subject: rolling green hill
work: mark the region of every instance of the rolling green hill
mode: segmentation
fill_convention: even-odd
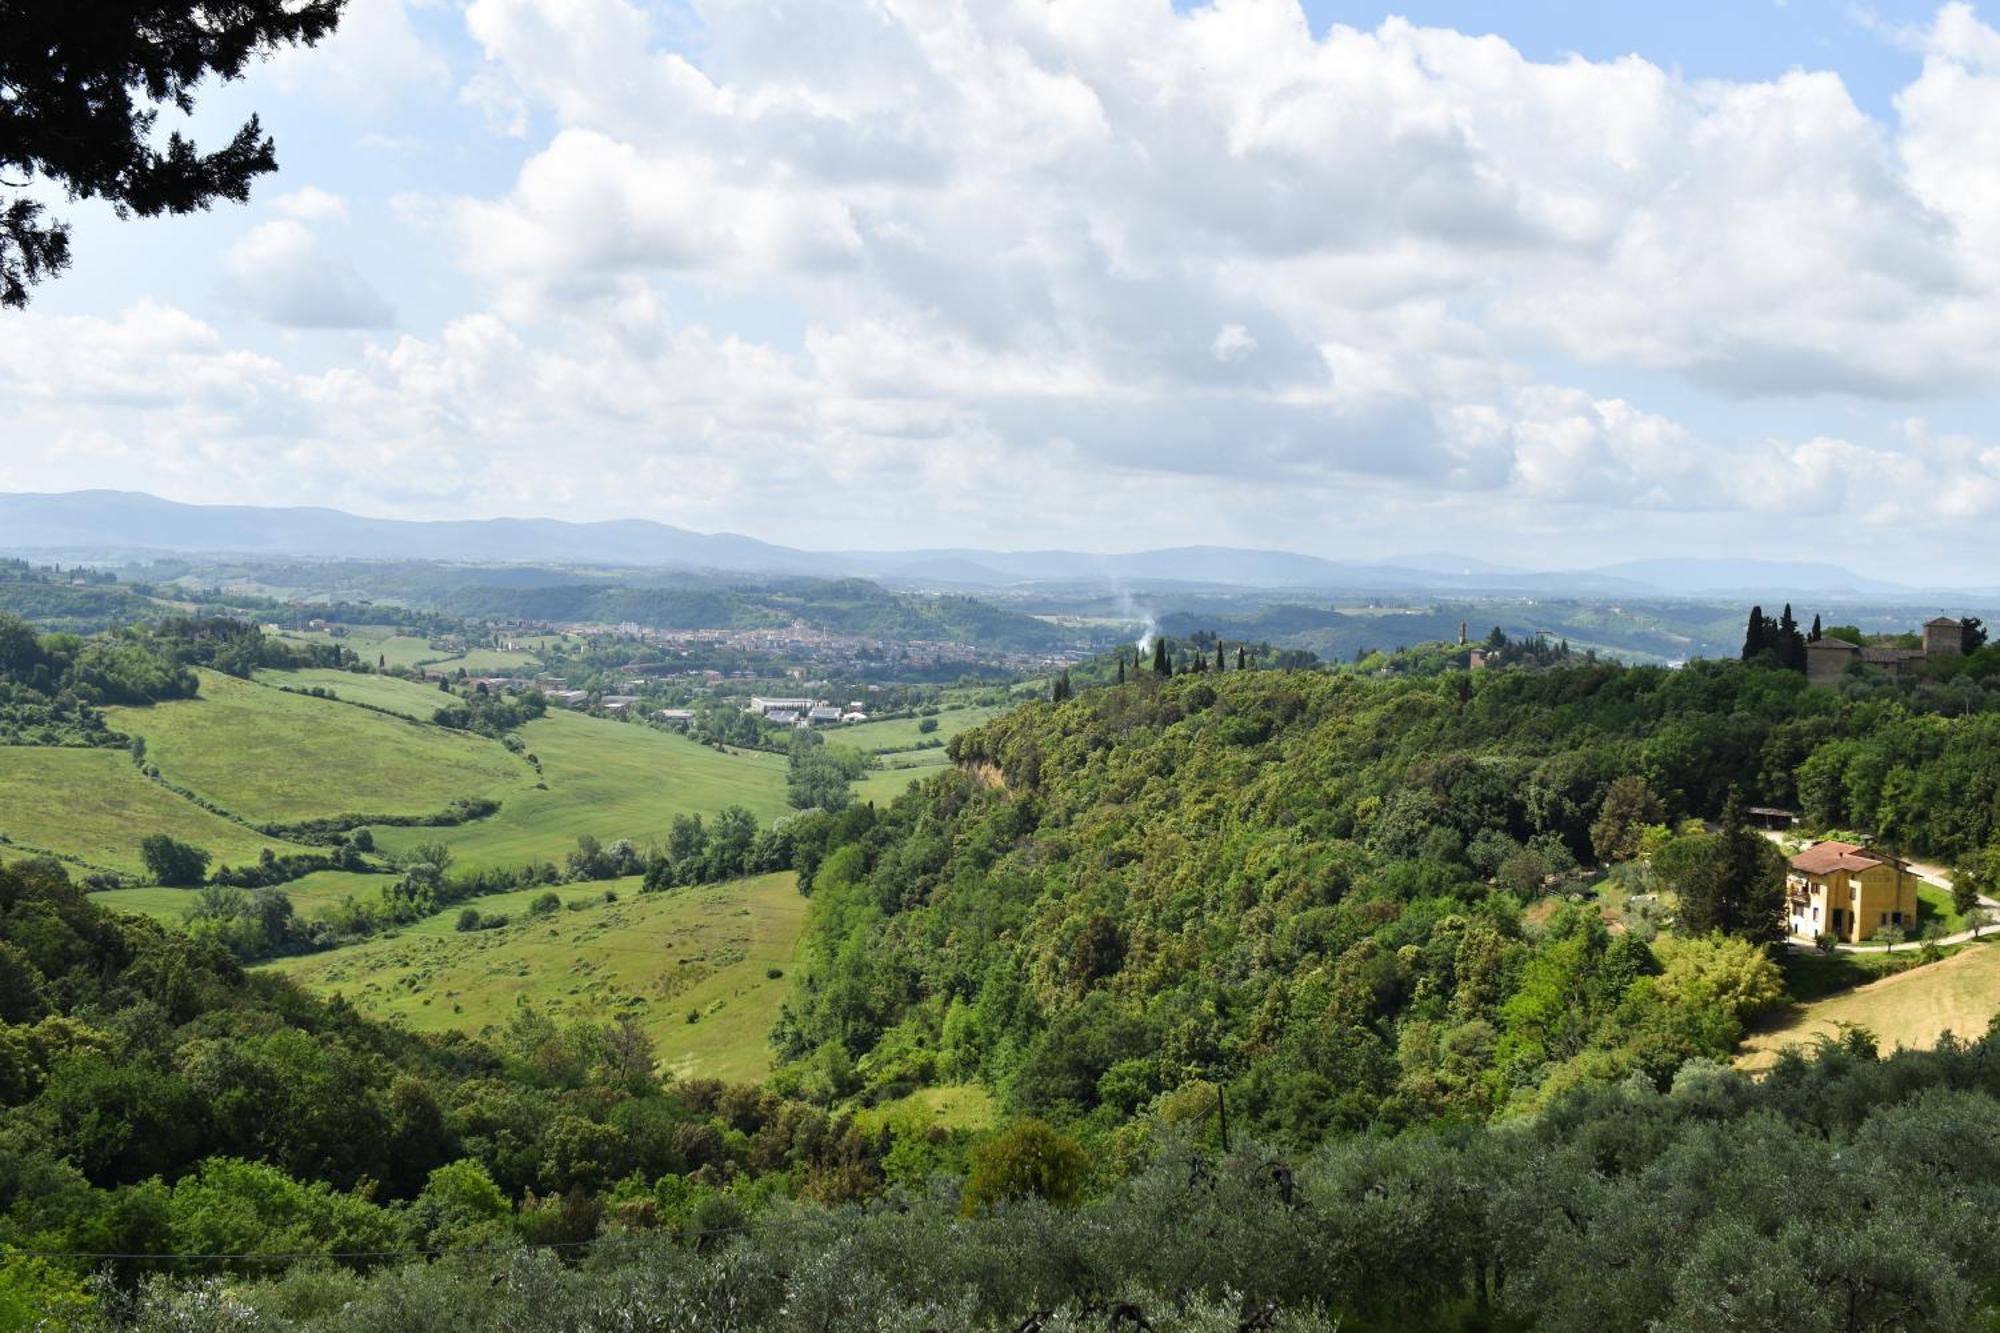
[[[453,828],[378,829],[378,844],[389,850],[404,849],[418,842],[441,841],[452,848],[462,865],[512,868],[533,861],[559,861],[585,832],[607,842],[624,837],[640,843],[663,837],[674,813],[711,813],[731,804],[745,805],[765,821],[786,813],[784,756],[760,753],[720,753],[677,735],[642,726],[553,711],[519,729],[527,750],[541,761],[545,790],[527,784],[508,793],[496,815]]]
[[[388,936],[329,953],[280,961],[271,967],[316,992],[342,995],[364,1015],[400,1021],[421,1032],[455,1028],[492,1035],[507,1025],[520,1003],[536,1004],[557,1015],[609,1021],[627,1013],[638,1016],[666,1068],[683,1077],[758,1078],[770,1067],[768,1035],[788,992],[807,902],[788,873],[657,894],[639,894],[637,879],[562,888],[565,910],[542,918],[527,915],[528,904],[548,890],[534,889],[480,899],[475,905],[482,914],[508,913],[514,923],[499,929],[457,932],[454,910]],[[602,901],[607,888],[620,895],[615,904]]]
[[[0,746],[0,832],[14,843],[76,857],[90,865],[132,875],[144,874],[137,846],[148,834],[163,833],[210,850],[220,862],[238,863],[254,860],[265,846],[281,854],[309,850],[217,816],[145,777],[123,750]]]
[[[341,700],[383,709],[427,723],[439,708],[455,702],[434,686],[390,676],[322,668],[299,670],[259,670],[254,677],[259,683],[302,690],[319,689],[331,690]]]
[[[509,799],[533,787],[533,770],[494,741],[401,720],[337,702],[297,695],[203,670],[199,697],[146,707],[106,710],[115,727],[146,739],[148,763],[156,764],[165,778],[244,818],[262,823],[296,821],[347,814],[425,815],[439,812],[457,798]]]

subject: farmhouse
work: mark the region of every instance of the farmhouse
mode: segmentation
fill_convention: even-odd
[[[544,692],[548,701],[560,705],[574,708],[587,706],[589,698],[588,690],[554,689]]]
[[[621,715],[627,712],[640,701],[640,697],[632,695],[608,694],[600,697],[600,705],[605,712],[614,715]]]
[[[842,719],[841,709],[826,705],[815,705],[807,713],[807,719],[813,725],[819,725],[838,724]]]
[[[1826,933],[1846,942],[1863,942],[1890,925],[1910,929],[1917,920],[1917,878],[1899,858],[1861,845],[1828,840],[1817,843],[1792,858],[1787,879],[1789,928],[1792,935],[1811,938]]]
[[[1961,620],[1941,615],[1923,624],[1921,648],[1901,648],[1879,645],[1859,645],[1840,638],[1825,637],[1806,642],[1807,679],[1814,684],[1832,684],[1838,682],[1852,664],[1857,662],[1882,669],[1894,675],[1913,674],[1926,658],[1959,655],[1963,652],[1965,626]]]
[[[654,716],[659,722],[684,729],[691,725],[695,717],[694,710],[679,708],[665,708],[656,710]]]

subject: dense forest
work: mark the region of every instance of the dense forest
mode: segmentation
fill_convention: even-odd
[[[866,834],[812,868],[811,970],[779,1035],[797,1085],[885,1089],[974,1078],[1002,1092],[1013,1109],[1114,1133],[1133,1111],[1198,1079],[1228,1088],[1242,1122],[1288,1141],[1534,1105],[1572,1082],[1638,1073],[1663,1083],[1685,1059],[1728,1054],[1745,1018],[1777,993],[1772,966],[1757,947],[1776,923],[1739,926],[1736,936],[1653,935],[1652,921],[1546,896],[1564,868],[1636,850],[1634,822],[1656,826],[1657,853],[1633,875],[1637,887],[1691,890],[1732,854],[1716,834],[1672,831],[1679,820],[1721,813],[1731,796],[1804,808],[1815,825],[1868,827],[1907,850],[1948,858],[1974,854],[1991,840],[2000,785],[2000,711],[1946,715],[1949,692],[1811,689],[1796,673],[1721,662],[1674,671],[1589,665],[1404,679],[1261,671],[1154,678],[1021,709],[953,742],[959,768],[883,813]],[[1761,883],[1765,917],[1777,915],[1777,865],[1752,853],[1744,878]]]

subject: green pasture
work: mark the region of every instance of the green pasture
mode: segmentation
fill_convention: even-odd
[[[168,779],[249,820],[284,821],[352,813],[417,814],[437,812],[459,797],[494,797],[505,801],[532,787],[534,776],[526,764],[491,740],[385,716],[338,702],[285,692],[204,669],[199,697],[143,707],[106,709],[113,727],[145,737],[148,759]]]
[[[677,1075],[741,1080],[759,1078],[771,1068],[768,1034],[791,987],[807,904],[789,872],[659,894],[640,894],[637,879],[562,888],[565,909],[545,917],[527,917],[526,906],[545,889],[498,895],[469,903],[483,913],[507,912],[513,922],[500,929],[457,932],[457,907],[411,928],[326,954],[282,960],[270,966],[318,993],[342,995],[368,1016],[399,1020],[420,1031],[459,1029],[496,1036],[523,1003],[543,1007],[558,1016],[604,1022],[633,1013],[653,1039],[663,1068]],[[605,888],[616,890],[620,901],[604,903]]]
[[[345,898],[372,899],[382,887],[395,882],[395,875],[330,870],[313,873],[277,887],[290,898],[297,916],[310,919]],[[167,923],[179,924],[200,890],[189,888],[143,887],[108,891],[92,895],[92,901],[104,907],[149,916]]]
[[[309,850],[259,833],[207,811],[144,777],[124,750],[39,747],[0,747],[0,832],[15,843],[76,856],[92,864],[136,875],[145,873],[137,849],[142,838],[160,832],[210,850],[220,862],[238,863],[255,859],[264,846],[281,853]]]
[[[938,728],[927,735],[919,731],[920,717],[900,718],[830,728],[825,731],[828,740],[869,752],[882,753],[911,750],[929,740],[948,741],[952,736],[986,721],[1006,710],[990,706],[962,706],[943,709],[935,718]]]
[[[741,803],[767,822],[789,812],[785,800],[786,758],[769,753],[719,753],[675,733],[552,709],[550,715],[526,724],[519,732],[528,750],[541,760],[546,789],[535,789],[531,783],[504,795],[502,809],[492,817],[454,828],[377,828],[378,845],[402,851],[419,842],[440,841],[451,847],[462,865],[509,868],[537,861],[560,861],[586,832],[605,842],[627,837],[640,845],[663,839],[674,813],[712,813],[728,805]]]
[[[383,709],[428,722],[437,709],[455,702],[433,684],[428,685],[392,676],[355,673],[332,669],[311,669],[296,671],[261,670],[254,677],[261,684],[298,689],[324,688],[333,691],[339,699]]]
[[[887,804],[902,794],[912,783],[944,771],[952,765],[937,751],[937,762],[897,767],[886,767],[870,772],[853,785],[857,801],[872,801],[880,805]]]

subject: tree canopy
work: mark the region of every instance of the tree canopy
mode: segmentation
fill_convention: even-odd
[[[234,80],[255,60],[285,46],[316,43],[335,29],[346,0],[0,0],[0,184],[21,190],[40,180],[66,191],[70,199],[105,199],[120,217],[203,211],[218,199],[244,202],[254,178],[276,170],[275,144],[254,115],[222,146],[205,152],[176,129],[159,145],[152,134],[163,107],[193,113],[196,91],[205,79]],[[24,307],[32,286],[65,270],[71,261],[68,224],[45,218],[45,205],[19,193],[0,208],[0,306]]]

